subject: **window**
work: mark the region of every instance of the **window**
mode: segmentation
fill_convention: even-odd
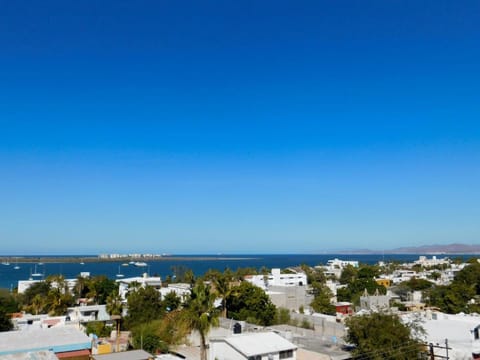
[[[293,350],[288,350],[284,351],[280,351],[279,356],[280,359],[285,359],[294,357],[293,356]]]
[[[261,360],[262,356],[261,358],[261,355],[254,355],[256,356],[251,356],[247,359],[250,360]]]

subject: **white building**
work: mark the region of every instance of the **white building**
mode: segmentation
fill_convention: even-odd
[[[265,360],[296,359],[297,346],[273,332],[260,332],[258,333],[249,333],[239,334],[223,338],[211,338],[209,348],[209,360]]]
[[[357,268],[359,267],[359,265],[358,261],[353,261],[341,260],[337,258],[329,260],[328,260],[326,265],[324,266],[316,266],[316,268],[320,268],[324,270],[324,273],[327,277],[332,276],[336,278],[340,278],[342,272],[345,267],[350,266]]]
[[[151,277],[145,272],[142,277],[135,277],[127,278],[116,280],[119,286],[119,294],[123,300],[126,300],[127,294],[129,289],[133,284],[137,284],[142,287],[151,286],[160,291],[162,284],[160,277]]]
[[[251,275],[245,276],[245,280],[265,290],[270,286],[307,286],[307,277],[305,273],[293,273],[285,274],[281,273],[280,269],[275,268],[271,270],[271,274],[265,275]]]
[[[167,295],[172,292],[183,301],[185,301],[190,294],[191,292],[190,288],[191,288],[190,284],[184,283],[176,283],[172,284],[168,284],[168,286],[167,287],[163,287],[159,289],[161,296],[162,299]]]
[[[447,258],[437,258],[436,256],[432,256],[431,260],[425,256],[419,256],[419,260],[416,260],[414,263],[421,266],[428,267],[440,265],[447,265],[451,263],[451,260]]]
[[[34,284],[46,281],[42,279],[34,280],[29,279],[31,280],[19,280],[17,285],[18,293],[21,294],[25,292],[28,288]],[[66,284],[71,292],[73,290],[77,282],[76,278],[72,279],[65,279]],[[90,277],[90,273],[88,272],[82,272],[78,275],[81,277],[86,278]],[[54,280],[51,285],[54,287],[58,286]]]
[[[392,275],[391,278],[393,284],[398,284],[402,282],[409,281],[413,278],[421,278],[422,276],[413,270],[409,270],[401,269],[399,270],[395,270]]]
[[[95,321],[105,321],[110,320],[110,316],[106,310],[106,305],[83,305],[85,306],[80,306],[68,308],[67,314],[69,321],[82,323],[86,322]]]
[[[68,323],[65,316],[56,316],[52,317],[47,314],[40,314],[36,315],[23,313],[21,316],[13,317],[12,321],[15,330],[24,331],[28,331],[37,329],[47,329],[53,327],[65,326]]]
[[[337,258],[326,261],[328,262],[327,263],[326,267],[336,267],[343,268],[350,265],[358,269],[359,265],[358,261],[353,261],[341,260]]]

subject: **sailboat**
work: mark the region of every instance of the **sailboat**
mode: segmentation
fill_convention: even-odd
[[[16,262],[14,268],[16,270],[20,269],[20,266],[18,264],[18,259],[16,259]]]
[[[34,272],[30,275],[33,277],[39,277],[43,276],[43,274],[38,272],[37,271],[37,264],[35,264]]]
[[[120,277],[118,278],[123,277],[124,277],[124,273],[123,275],[120,270],[120,265],[118,268],[118,274],[117,272],[116,277]]]

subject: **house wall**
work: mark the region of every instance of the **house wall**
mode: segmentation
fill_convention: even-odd
[[[301,306],[308,307],[313,299],[313,296],[309,296],[306,291],[306,286],[273,286],[268,289],[269,290],[268,294],[272,302],[278,307],[285,308],[291,310],[298,310]]]

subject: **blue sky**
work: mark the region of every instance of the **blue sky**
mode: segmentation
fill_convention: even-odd
[[[480,240],[480,73],[478,69],[480,58],[480,3],[476,1],[184,1],[51,1],[47,2],[0,1],[0,237],[3,254],[76,254],[110,252],[229,253],[302,253],[364,248],[383,250],[403,246],[454,243],[478,244]]]

